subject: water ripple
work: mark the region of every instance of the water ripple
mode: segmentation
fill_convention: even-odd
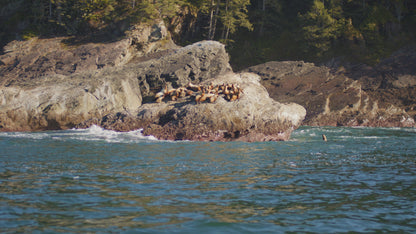
[[[164,142],[128,135],[132,133],[94,133],[79,130],[45,133],[16,133],[0,134],[0,146],[2,150],[0,158],[0,231],[8,233],[21,232],[118,232],[172,233],[217,232],[229,233],[280,232],[416,232],[416,149],[415,142],[416,132],[408,129],[342,128],[313,128],[305,127],[294,132],[292,140],[287,142],[244,143],[240,142]],[[322,142],[320,134],[327,134],[328,142]],[[88,135],[96,140],[84,139]],[[99,134],[110,134],[100,138]]]

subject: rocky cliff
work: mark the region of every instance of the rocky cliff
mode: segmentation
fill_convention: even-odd
[[[414,65],[416,61],[416,51],[412,49],[400,51],[374,67],[333,63],[323,66],[298,61],[284,62],[271,62],[248,68],[245,72],[236,74],[232,71],[224,45],[213,41],[203,41],[181,48],[174,44],[162,22],[158,22],[151,26],[137,26],[132,28],[124,39],[112,42],[92,43],[80,43],[72,38],[33,39],[26,41],[14,41],[8,44],[0,58],[0,131],[29,131],[88,127],[94,124],[109,129],[124,131],[142,128],[145,134],[171,140],[185,139],[190,140],[237,140],[252,141],[287,140],[291,132],[301,124],[318,126],[325,125],[340,126],[415,127],[416,71]],[[175,89],[191,83],[206,86],[218,86],[225,83],[242,89],[237,100],[213,93],[217,98],[211,102],[199,102],[196,93],[189,96],[155,102],[155,94],[164,89]]]
[[[285,140],[289,138],[291,131],[300,125],[305,115],[305,109],[298,104],[281,104],[271,99],[264,87],[260,85],[258,76],[251,74],[234,74],[229,64],[229,58],[223,45],[217,42],[205,41],[181,48],[173,44],[162,23],[157,23],[150,27],[136,27],[127,33],[127,37],[119,41],[98,43],[76,43],[70,38],[32,39],[28,41],[15,41],[5,46],[4,53],[0,58],[0,131],[25,131],[87,127],[94,124],[110,129],[125,131],[142,128],[145,134],[154,135],[162,139],[215,140],[241,140],[248,141]],[[154,95],[164,87],[177,88],[185,85],[190,82],[197,84],[209,84],[232,83],[241,87],[243,91],[241,98],[232,102],[219,98],[213,103],[195,103],[195,96],[172,101],[166,100],[161,103],[155,103]]]
[[[363,65],[352,65],[342,66],[334,63],[327,66],[318,66],[300,61],[282,62],[271,62],[251,67],[246,70],[258,74],[262,77],[262,83],[269,92],[271,97],[280,102],[295,102],[307,108],[307,114],[303,124],[317,126],[329,125],[334,126],[361,126],[384,127],[414,127],[416,115],[415,110],[416,96],[416,71],[414,67],[416,63],[416,52],[412,50],[407,50],[395,54],[374,67]]]

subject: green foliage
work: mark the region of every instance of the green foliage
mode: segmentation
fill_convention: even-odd
[[[298,59],[318,61],[335,56],[342,56],[371,63],[376,62],[394,49],[405,44],[415,44],[416,32],[416,0],[385,0],[381,1],[369,0],[1,0],[0,5],[0,46],[13,39],[29,39],[35,36],[87,35],[99,32],[113,32],[119,30],[120,34],[132,24],[152,22],[156,19],[163,19],[168,24],[183,24],[179,27],[168,25],[169,28],[182,28],[183,32],[175,37],[181,45],[203,39],[214,39],[224,42],[231,53],[231,61],[240,65],[264,62],[271,60]]]
[[[37,33],[35,31],[27,30],[25,31],[24,31],[22,36],[23,40],[29,40],[37,36]]]
[[[341,10],[337,7],[328,10],[325,6],[323,1],[318,0],[314,0],[313,5],[310,11],[303,15],[300,15],[303,25],[302,29],[303,33],[303,37],[306,43],[307,47],[311,49],[319,56],[323,53],[329,50],[333,41],[337,39],[341,34],[345,24],[345,20],[341,19],[337,19],[336,17],[341,15]]]
[[[225,10],[221,16],[221,20],[224,26],[230,33],[234,33],[237,29],[239,27],[243,27],[248,29],[251,30],[253,29],[252,25],[248,19],[247,14],[247,5],[251,4],[250,3],[249,0],[227,0],[226,3]],[[228,37],[226,38],[222,38],[224,39],[228,39]]]
[[[87,20],[91,20],[96,22],[105,21],[111,20],[111,14],[115,9],[115,1],[105,0],[94,0],[92,1],[86,1],[82,2],[82,0],[80,6],[74,5],[75,9],[80,11],[82,16],[82,19]]]

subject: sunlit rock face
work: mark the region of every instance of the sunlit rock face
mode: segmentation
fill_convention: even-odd
[[[6,46],[5,54],[0,57],[0,91],[0,131],[24,131],[81,128],[95,124],[108,129],[127,131],[142,128],[145,134],[171,140],[214,140],[227,141],[231,140],[254,141],[285,140],[289,138],[291,132],[300,125],[306,114],[304,108],[296,104],[282,104],[271,99],[266,90],[260,83],[258,75],[246,73],[234,74],[229,64],[229,57],[222,43],[211,41],[203,41],[181,48],[173,44],[165,33],[163,25],[157,24],[149,28],[133,28],[129,37],[119,41],[103,43],[89,43],[78,45],[66,44],[69,38],[38,39],[22,42],[13,42]],[[186,85],[190,82],[197,84],[215,84],[232,83],[241,87],[244,92],[238,100],[230,101],[221,96],[215,102],[197,104],[192,96],[173,101],[165,100],[161,103],[155,103],[155,94],[165,87],[176,88]]]
[[[158,139],[173,140],[218,141],[274,141],[287,140],[293,130],[300,126],[306,114],[305,109],[300,105],[293,103],[282,104],[270,98],[266,89],[259,83],[260,77],[251,73],[244,73],[236,74],[232,72],[228,72],[204,81],[199,84],[216,86],[223,84],[232,84],[238,86],[242,91],[241,97],[233,101],[227,100],[224,95],[219,95],[216,100],[199,103],[195,100],[195,95],[183,97],[176,100],[166,99],[159,103],[154,102],[146,103],[139,107],[135,115],[125,112],[108,115],[100,119],[90,119],[78,127],[87,127],[93,125],[98,125],[108,129],[123,131],[139,128],[143,128],[143,134],[156,136]]]
[[[410,69],[404,69],[394,72],[394,63],[403,63],[416,62],[414,55],[412,60],[406,62],[394,57],[373,68],[364,65],[348,68],[340,67],[317,66],[312,63],[307,63],[300,61],[270,62],[248,68],[246,71],[253,72],[261,76],[261,82],[266,88],[274,100],[281,102],[294,102],[306,107],[307,113],[303,125],[323,126],[327,125],[338,126],[409,127],[415,126],[414,120],[416,113],[414,109],[416,90],[415,80],[416,72]],[[396,74],[396,79],[386,74],[391,73]]]
[[[127,37],[118,41],[97,43],[87,42],[80,43],[71,38],[32,39],[27,41],[13,41],[4,47],[4,54],[0,56],[0,131],[22,131],[54,129],[67,129],[93,119],[100,119],[107,115],[120,112],[135,113],[142,103],[144,97],[152,97],[154,91],[167,83],[176,85],[190,81],[198,81],[210,78],[224,72],[231,70],[228,60],[228,55],[225,51],[224,45],[213,42],[203,42],[190,46],[182,48],[175,45],[170,38],[167,31],[162,22],[157,22],[153,25],[133,27],[128,33]]]
[[[228,101],[221,95],[212,103],[208,102],[198,103],[190,98],[186,98],[176,101],[169,101],[161,103],[144,104],[139,108],[138,119],[148,123],[144,129],[145,135],[153,135],[161,139],[175,140],[179,140],[226,141],[234,140],[247,141],[272,141],[285,140],[289,139],[291,132],[299,126],[304,118],[306,113],[305,109],[301,106],[297,104],[282,104],[271,99],[268,94],[266,89],[259,83],[259,78],[256,74],[246,73],[237,74],[233,73],[227,73],[212,79],[206,80],[203,84],[221,85],[225,83],[238,85],[244,91],[240,98],[234,101]]]

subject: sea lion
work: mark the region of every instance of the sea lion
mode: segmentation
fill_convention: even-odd
[[[171,95],[176,92],[176,89],[170,89],[168,90],[166,95]]]
[[[201,94],[196,95],[195,98],[196,103],[199,104],[199,103],[204,101],[203,97],[205,96],[205,90],[203,89]],[[205,98],[206,100],[206,97]]]
[[[189,82],[186,87],[186,88],[196,92],[201,91],[201,86],[199,85],[195,85],[190,82]]]
[[[207,89],[210,91],[214,89],[214,85],[213,87],[212,83],[209,85],[208,85]]]
[[[164,97],[164,93],[162,92],[163,91],[159,92],[155,94],[155,98],[157,99],[161,97]]]
[[[237,94],[237,99],[240,99],[241,97],[241,92],[240,90]]]
[[[229,95],[230,93],[230,91],[228,85],[227,86],[226,85],[223,91],[223,92],[225,95]]]
[[[234,101],[238,99],[238,95],[234,94],[232,95],[231,96],[229,100],[230,101]]]
[[[202,94],[202,95],[200,99],[199,100],[200,103],[204,102],[208,97],[207,94],[203,93]]]
[[[223,82],[223,84],[218,86],[219,93],[224,93],[225,88],[225,84]]]
[[[327,142],[327,138],[326,135],[322,134],[322,137],[323,141]]]
[[[165,97],[170,96],[171,100],[175,101],[180,98],[194,95],[194,92],[202,92],[194,97],[197,104],[198,104],[207,100],[211,103],[215,102],[220,94],[223,94],[224,98],[229,101],[234,101],[240,98],[242,93],[243,93],[243,89],[238,86],[240,85],[234,84],[228,84],[223,83],[222,85],[216,85],[210,84],[205,86],[199,85],[195,85],[190,82],[186,85],[188,86],[184,86],[174,89],[175,88],[168,89],[167,83],[165,86],[160,92],[155,95],[156,102],[160,103]]]
[[[195,100],[197,104],[199,103],[202,96],[203,95],[199,94],[195,96]]]
[[[212,103],[216,101],[218,97],[218,93],[217,93],[213,95],[212,95],[209,100],[210,100],[210,103]]]
[[[163,90],[162,90],[164,94],[164,96],[166,96],[170,93],[168,93],[168,88],[166,83],[165,86]]]
[[[163,89],[159,92],[155,94],[155,98],[157,103],[159,103],[164,99],[165,95],[165,89],[161,88]]]
[[[181,97],[182,98],[187,96],[187,92],[185,88],[183,87],[181,87],[180,90],[179,97]]]
[[[163,100],[164,96],[162,96],[156,99],[156,103],[161,103]]]

